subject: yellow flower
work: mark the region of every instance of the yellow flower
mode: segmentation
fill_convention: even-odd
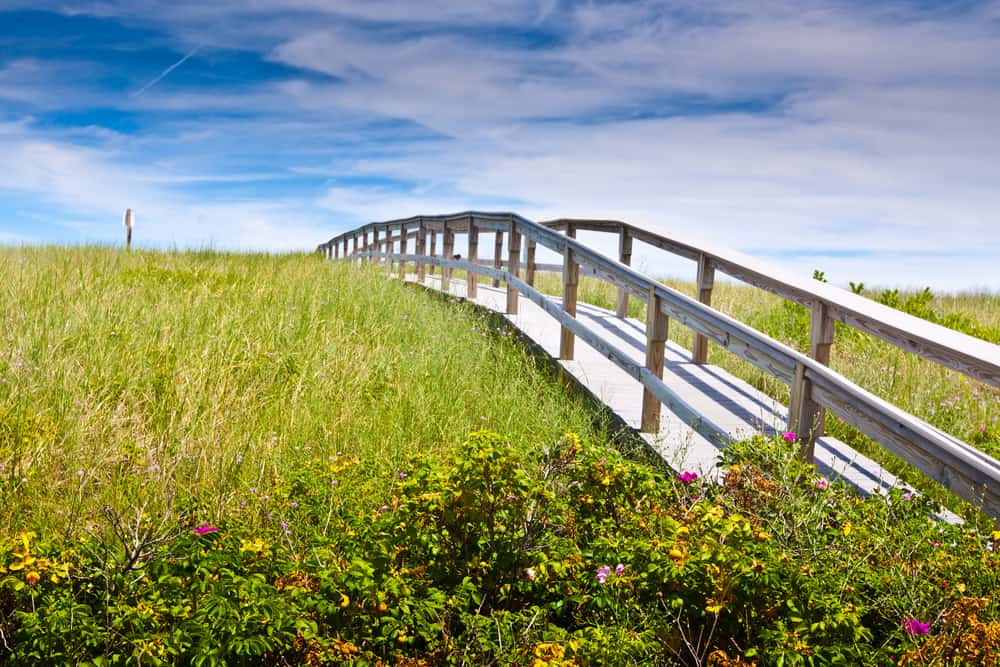
[[[25,579],[29,586],[35,586],[40,579],[40,574],[36,571],[32,570],[25,575]]]
[[[342,608],[346,608],[350,605],[350,601],[349,597],[345,594],[341,594],[341,601],[340,605]]]

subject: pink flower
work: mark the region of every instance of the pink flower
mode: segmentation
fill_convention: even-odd
[[[782,438],[787,442],[793,442],[797,439],[797,435],[795,432],[787,431],[782,433]]]
[[[205,523],[200,526],[196,528],[191,531],[195,534],[200,536],[205,534],[210,533],[218,532],[218,528],[208,523]]]
[[[525,569],[524,576],[525,580],[530,581],[534,581],[536,577],[535,570],[530,567]]]
[[[817,489],[824,490],[828,487],[828,481],[824,478],[820,478],[815,481],[815,485]]]
[[[914,636],[928,634],[930,631],[931,623],[929,622],[924,623],[913,617],[906,617],[902,624],[903,629],[909,634]]]
[[[602,584],[605,584],[607,577],[611,574],[611,570],[610,566],[605,565],[598,568],[596,575],[597,580]]]
[[[623,574],[626,568],[625,568],[624,564],[620,563],[616,566],[616,567],[614,572],[616,577],[621,577]]]
[[[985,432],[986,428],[987,427],[983,424],[980,424],[978,427],[979,432]]]
[[[690,471],[685,471],[677,475],[677,479],[683,483],[688,484],[697,480],[699,476],[696,472]]]

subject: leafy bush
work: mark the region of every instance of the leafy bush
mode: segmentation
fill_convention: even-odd
[[[862,499],[794,459],[794,445],[759,438],[734,445],[727,453],[722,485],[706,484],[689,470],[677,475],[626,459],[616,451],[583,442],[573,434],[541,448],[517,447],[492,432],[473,433],[451,461],[417,460],[396,474],[386,503],[372,508],[346,488],[330,485],[330,470],[343,471],[350,461],[308,461],[286,485],[299,500],[271,499],[257,529],[242,521],[184,526],[131,559],[122,559],[100,530],[72,546],[25,533],[0,543],[0,662],[7,664],[359,664],[662,665],[979,664],[1000,652],[1000,617],[994,597],[1000,570],[992,536],[968,527],[939,524],[930,519],[936,508],[921,497],[894,491],[888,496]]]

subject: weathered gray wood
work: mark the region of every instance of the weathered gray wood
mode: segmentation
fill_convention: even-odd
[[[647,302],[646,343],[646,363],[645,368],[658,379],[662,380],[664,363],[664,350],[669,331],[669,320],[662,310],[662,303],[660,298],[652,288]],[[659,401],[649,388],[644,388],[643,397],[641,427],[643,432],[654,433],[659,430],[661,405]]]
[[[437,253],[436,250],[436,233],[433,229],[429,229],[430,243],[430,256],[435,257]],[[436,263],[431,263],[428,270],[431,275],[435,274],[436,268]]]
[[[714,269],[709,258],[705,254],[699,255],[696,288],[699,302],[711,306],[711,299],[714,282]],[[695,333],[693,341],[693,349],[692,356],[694,364],[706,364],[708,359],[708,339],[703,335]]]
[[[814,377],[812,381],[814,399],[834,411],[846,422],[857,428],[946,488],[994,517],[1000,517],[1000,463],[964,443],[950,441],[916,418],[887,404],[857,388],[833,387]]]
[[[537,266],[536,261],[536,251],[537,243],[534,241],[529,239],[526,244],[526,281],[529,286],[534,286]]]
[[[521,235],[517,230],[514,222],[512,220],[510,227],[508,246],[508,272],[515,278],[519,277],[521,246]],[[516,314],[518,311],[518,291],[516,287],[508,282],[506,312],[508,314]]]
[[[502,259],[501,259],[503,244],[503,230],[497,230],[495,234],[494,253],[494,268],[500,269]],[[493,283],[493,287],[500,287],[500,279],[494,278]]]
[[[468,260],[470,264],[478,265],[479,228],[471,217],[468,229]],[[467,272],[467,294],[470,299],[476,299],[478,292],[478,273],[471,270]]]
[[[400,236],[400,255],[407,255],[408,251],[408,242],[409,236],[406,232],[405,228],[402,228]],[[405,281],[407,272],[407,262],[401,260],[399,263],[399,279]]]
[[[454,252],[454,232],[450,229],[450,225],[446,221],[442,234],[442,256],[447,259],[452,259]],[[446,292],[450,288],[450,284],[452,273],[451,267],[442,266],[442,284]]]
[[[427,231],[422,220],[418,221],[418,227],[416,241],[416,253],[418,257],[422,257],[426,255],[427,251]],[[426,275],[426,265],[422,260],[418,260],[416,264],[417,280],[423,285]]]
[[[632,238],[624,224],[619,226],[619,261],[625,265],[631,265],[632,247]],[[620,318],[625,318],[628,316],[629,294],[627,287],[623,285],[617,285],[617,298],[616,315]]]
[[[575,252],[567,247],[564,253],[562,309],[565,313],[572,317],[576,316],[579,276],[579,267],[575,258]],[[574,358],[575,337],[572,328],[563,326],[561,330],[559,359],[569,360]],[[568,238],[574,238],[576,233],[573,224],[566,224],[565,233]]]

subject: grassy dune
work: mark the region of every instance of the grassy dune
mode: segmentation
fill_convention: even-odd
[[[127,252],[101,248],[25,248],[0,251],[0,531],[32,530],[70,535],[101,522],[105,506],[116,512],[166,512],[183,497],[207,504],[213,518],[239,515],[249,489],[265,495],[306,460],[341,456],[362,464],[351,468],[362,493],[385,494],[390,474],[418,453],[434,456],[448,452],[472,430],[490,428],[516,439],[555,437],[567,430],[602,437],[601,427],[580,400],[571,399],[520,347],[500,340],[486,318],[385,278],[380,270],[360,271],[307,256],[228,255],[210,252],[167,253]]]

